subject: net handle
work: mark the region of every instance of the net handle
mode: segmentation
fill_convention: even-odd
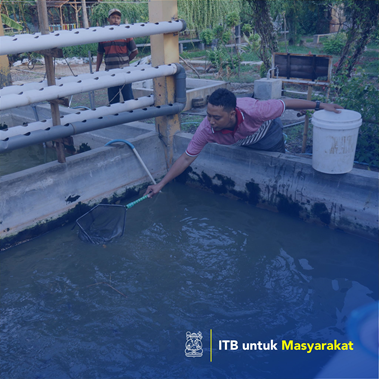
[[[148,198],[150,196],[146,195],[142,197],[124,206],[128,209],[132,207],[142,201]]]

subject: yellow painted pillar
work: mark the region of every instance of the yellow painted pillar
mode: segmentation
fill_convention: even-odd
[[[174,33],[154,35],[150,37],[151,44],[152,66],[155,66],[179,62],[179,32]],[[155,123],[157,132],[160,133],[162,139],[166,147],[166,161],[168,166],[171,166],[173,158],[173,137],[176,132],[180,131],[180,115],[157,117]],[[153,23],[178,19],[177,0],[149,0],[149,22]],[[175,91],[174,80],[171,76],[154,79],[155,106],[173,103],[175,98]]]
[[[12,83],[9,66],[9,63],[7,55],[2,55],[4,56],[0,56],[0,88],[11,85]],[[4,36],[4,32],[2,22],[0,22],[0,36]]]

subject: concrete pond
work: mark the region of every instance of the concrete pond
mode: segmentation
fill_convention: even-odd
[[[7,377],[36,378],[96,377],[165,378],[254,377],[277,378],[332,377],[333,370],[344,376],[377,377],[377,359],[367,353],[354,338],[354,333],[347,321],[356,309],[377,309],[378,289],[377,265],[378,199],[378,174],[367,170],[354,169],[348,174],[330,175],[313,170],[310,159],[288,154],[261,152],[234,146],[209,145],[185,172],[153,199],[147,199],[128,210],[124,234],[110,243],[96,245],[80,240],[75,221],[98,203],[123,205],[139,198],[151,181],[130,147],[124,143],[105,144],[114,139],[128,140],[134,145],[154,178],[158,181],[167,171],[165,147],[153,125],[134,122],[74,136],[75,148],[85,143],[91,150],[67,157],[66,163],[60,164],[54,158],[52,148],[4,153],[0,155],[0,167],[14,164],[11,153],[17,152],[22,160],[29,159],[31,168],[15,167],[0,177],[0,297],[2,306],[4,337],[0,342],[4,363],[2,370]],[[331,341],[354,343],[354,351],[338,352],[325,350],[312,353],[287,349],[291,342],[321,345]],[[191,332],[203,337],[197,360],[187,356],[186,335]],[[191,139],[191,134],[179,132],[174,139],[174,160],[182,154]],[[277,347],[279,351],[250,351],[243,348],[261,342]],[[235,351],[219,349],[219,342],[228,339],[240,345]],[[32,121],[31,107],[18,109],[17,116]],[[46,105],[37,108],[41,118],[50,111]]]
[[[158,180],[167,172],[164,146],[153,126],[139,122],[134,122],[127,125],[121,125],[75,136],[75,145],[88,144],[92,150],[69,157],[64,165],[54,161],[2,176],[0,180],[1,202],[0,222],[1,228],[1,249],[6,248],[77,218],[82,211],[99,202],[113,202],[141,192],[151,181],[128,146],[121,144],[104,147],[111,139],[124,139],[133,143],[154,178]],[[258,207],[292,215],[307,222],[314,222],[333,229],[337,229],[375,239],[378,235],[378,173],[367,170],[354,169],[348,174],[330,175],[317,172],[312,167],[310,159],[287,154],[253,151],[239,147],[210,144],[190,167],[176,181],[211,191],[216,194],[244,201]],[[174,159],[178,159],[188,144],[192,135],[180,132],[174,138]],[[30,122],[34,117],[30,107],[19,108],[17,116],[9,115],[5,117],[18,117]],[[41,118],[50,111],[45,105],[37,108]]]

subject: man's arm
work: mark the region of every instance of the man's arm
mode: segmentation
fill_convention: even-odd
[[[193,157],[188,156],[186,153],[183,153],[176,161],[162,180],[162,181],[155,185],[152,185],[147,188],[145,195],[149,194],[149,197],[153,197],[155,195],[169,182],[175,178],[183,172],[186,168],[190,166],[197,156]]]
[[[99,71],[102,61],[103,57],[103,53],[99,53],[98,51],[97,56],[96,67],[96,71]]]
[[[315,109],[316,107],[316,101],[301,100],[295,99],[287,99],[282,101],[285,103],[286,109],[300,110],[305,109]],[[320,103],[320,109],[322,109],[333,112],[338,113],[340,113],[339,109],[343,109],[343,107],[339,105],[335,104],[324,103]]]

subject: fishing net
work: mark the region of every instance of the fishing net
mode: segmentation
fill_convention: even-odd
[[[91,210],[79,218],[76,222],[79,227],[79,237],[81,240],[95,244],[106,244],[114,239],[123,235],[125,229],[126,213],[127,208],[123,205],[110,205],[100,204],[91,209]]]
[[[79,227],[79,237],[81,240],[95,244],[105,244],[112,241],[115,238],[122,236],[125,229],[126,211],[143,200],[147,199],[149,195],[146,195],[126,205],[99,204],[94,207],[88,212],[76,220],[76,223]]]

